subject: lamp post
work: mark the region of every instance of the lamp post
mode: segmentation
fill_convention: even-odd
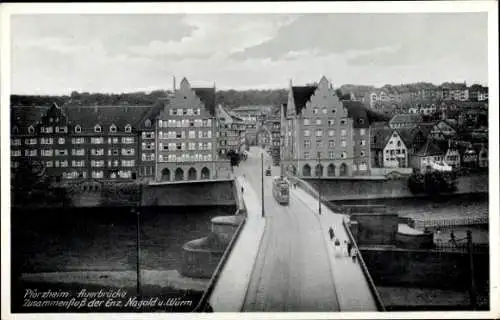
[[[477,295],[475,281],[474,269],[473,262],[473,255],[472,234],[470,230],[467,230],[467,243],[469,259],[470,271],[470,301],[472,309],[475,310],[477,309]]]
[[[263,153],[261,150],[261,196],[262,200],[261,207],[262,205],[262,210],[261,214],[263,218],[265,216],[264,207],[264,169],[263,164],[264,166],[263,157]]]
[[[136,214],[136,288],[137,296],[140,297],[140,211],[135,208],[132,208],[131,211]]]
[[[320,216],[322,212],[321,203],[321,180],[320,180],[322,172],[321,163],[320,161],[321,155],[321,153],[319,152],[317,153],[318,159],[318,169],[321,170],[321,172],[318,172],[318,178],[319,176],[318,183],[318,212]]]

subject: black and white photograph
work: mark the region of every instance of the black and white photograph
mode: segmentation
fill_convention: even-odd
[[[169,316],[194,313],[212,318],[248,316],[301,317],[396,317],[400,315],[486,318],[499,317],[498,260],[499,231],[498,22],[497,1],[469,1],[357,2],[319,3],[294,2],[238,3],[12,4],[0,5],[2,62],[1,104],[2,214],[2,319],[30,316],[63,318],[66,314],[86,316]]]

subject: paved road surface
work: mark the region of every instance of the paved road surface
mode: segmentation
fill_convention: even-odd
[[[264,195],[266,222],[266,226],[243,306],[242,311],[263,311],[276,312],[289,311],[293,312],[332,311],[339,311],[339,306],[326,245],[321,226],[315,212],[302,202],[292,197],[289,206],[281,206],[274,199],[271,192],[272,182],[272,177],[279,174],[279,167],[273,167],[271,177],[264,177]],[[244,174],[260,198],[261,192],[261,165],[259,153],[260,149],[252,148],[250,157],[237,168],[236,174]],[[264,168],[271,165],[271,158],[266,154]]]

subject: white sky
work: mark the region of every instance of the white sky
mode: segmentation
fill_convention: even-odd
[[[185,76],[194,85],[216,85],[218,89],[286,88],[291,78],[297,85],[319,80],[323,74],[337,86],[350,83],[380,86],[390,84],[426,81],[438,84],[447,81],[488,84],[488,60],[487,13],[416,13],[370,14],[312,13],[306,14],[140,14],[77,15],[73,14],[11,15],[11,92],[15,94],[69,94],[72,90],[95,92],[124,92],[172,88],[172,76],[177,76],[177,84]]]

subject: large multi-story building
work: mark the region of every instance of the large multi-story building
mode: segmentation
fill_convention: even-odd
[[[93,107],[71,106],[59,107],[54,104],[51,108],[35,107],[13,107],[11,111],[11,167],[15,170],[19,165],[20,159],[25,158],[43,166],[48,176],[53,177],[56,181],[88,178],[97,179],[125,180],[142,178],[152,171],[137,169],[150,167],[144,155],[148,151],[139,147],[141,136],[138,132],[149,127],[154,119],[147,119],[151,106],[107,106]]]
[[[366,175],[370,173],[370,147],[369,118],[366,110],[359,101],[340,101],[331,84],[326,78],[322,77],[318,86],[293,86],[291,82],[286,113],[282,125],[284,137],[282,160],[287,171],[306,177],[315,176],[341,176]]]
[[[160,113],[157,120],[157,141],[156,148],[158,156],[156,163],[156,181],[175,181],[209,179],[215,179],[223,176],[227,176],[230,169],[228,161],[219,160],[217,150],[217,131],[215,97],[215,88],[192,88],[185,77],[180,84],[180,88],[174,92],[169,102]]]
[[[246,148],[246,139],[245,134],[246,130],[246,126],[243,120],[235,116],[230,114],[220,105],[216,108],[216,112],[218,129],[217,135],[218,141],[217,146],[218,150],[218,154],[221,158],[231,150],[237,153],[243,152]]]

